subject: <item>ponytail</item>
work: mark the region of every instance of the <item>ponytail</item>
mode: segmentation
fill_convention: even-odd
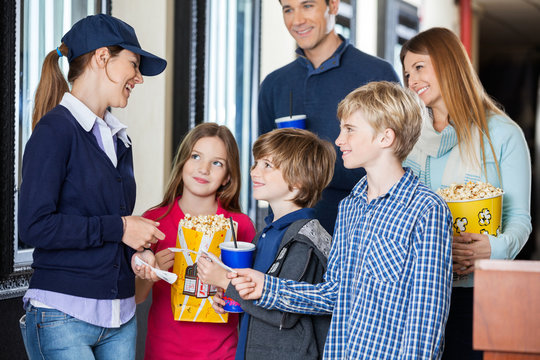
[[[72,83],[83,74],[96,50],[94,50],[79,56],[71,60],[69,64],[69,69],[66,80],[58,64],[60,53],[65,57],[68,52],[68,47],[63,43],[58,48],[50,52],[44,59],[40,81],[36,90],[32,120],[32,128],[33,130],[42,117],[60,103],[65,92],[69,92],[69,87],[68,82]],[[124,49],[116,44],[112,46],[106,46],[112,58],[116,56]]]
[[[50,52],[45,58],[42,68],[41,76],[35,95],[34,108],[32,118],[32,129],[34,129],[40,119],[48,112],[58,105],[62,98],[64,93],[69,91],[69,86],[59,66],[58,61],[60,57],[58,51],[63,55],[67,55],[68,49],[66,45],[63,42],[60,47]]]

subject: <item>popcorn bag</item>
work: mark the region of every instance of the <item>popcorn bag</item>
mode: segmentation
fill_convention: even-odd
[[[463,232],[473,233],[488,234],[495,236],[499,235],[501,231],[502,217],[502,204],[503,190],[486,183],[480,182],[476,183],[472,182],[459,185],[453,184],[448,188],[436,191],[447,203],[453,217],[453,226],[454,234],[457,235]]]
[[[215,215],[192,217],[188,213],[179,223],[176,247],[185,250],[175,254],[173,272],[178,275],[178,280],[171,286],[171,303],[174,320],[183,321],[217,323],[227,323],[229,314],[218,315],[212,308],[212,297],[216,292],[216,288],[200,281],[197,276],[197,262],[201,249],[220,257],[221,252],[219,245],[224,242],[231,241],[232,235],[229,220],[222,215]]]

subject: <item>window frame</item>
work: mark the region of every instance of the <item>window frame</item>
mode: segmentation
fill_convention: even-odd
[[[18,92],[18,81],[17,77],[19,66],[19,33],[17,28],[20,11],[20,2],[16,0],[3,1],[3,14],[0,18],[0,43],[4,49],[3,54],[0,58],[0,80],[3,85],[0,89],[0,115],[2,119],[9,119],[1,122],[2,135],[0,139],[0,163],[3,170],[1,175],[0,204],[3,215],[0,220],[0,299],[13,297],[18,295],[20,291],[26,288],[30,272],[30,266],[20,266],[14,267],[14,257],[16,234],[16,199],[17,195],[16,180],[18,175],[16,169],[17,164],[16,151],[18,143],[15,117],[18,106],[17,96]]]
[[[4,121],[0,122],[1,133],[0,140],[0,165],[3,170],[0,176],[0,207],[2,216],[0,218],[0,300],[19,297],[26,291],[32,271],[31,266],[33,249],[19,249],[18,244],[19,240],[17,232],[17,203],[20,172],[19,143],[19,119],[21,55],[21,18],[22,0],[2,0],[2,7],[3,11],[0,17],[0,44],[3,50],[0,59],[0,81],[2,85],[0,89],[0,116]],[[111,14],[111,0],[95,0],[96,11]]]

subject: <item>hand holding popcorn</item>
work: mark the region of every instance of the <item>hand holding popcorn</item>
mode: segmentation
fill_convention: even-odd
[[[454,264],[454,268],[453,271],[460,275],[466,275],[474,272],[474,261],[480,259],[489,259],[491,256],[491,247],[489,238],[486,234],[463,233],[458,236],[454,236],[452,247],[452,256]]]
[[[155,254],[156,262],[158,268],[162,270],[171,271],[169,270],[173,267],[175,255],[173,252],[168,249],[163,249]]]
[[[223,306],[225,305],[225,301],[223,299],[223,293],[224,293],[223,289],[218,289],[218,290],[211,300],[213,300],[212,307],[217,314],[226,314],[225,310],[223,310]]]

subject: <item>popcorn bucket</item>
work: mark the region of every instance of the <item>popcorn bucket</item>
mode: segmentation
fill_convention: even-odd
[[[466,200],[446,200],[453,217],[453,225],[454,235],[458,235],[463,232],[473,233],[488,234],[495,236],[499,235],[501,231],[502,219],[502,194],[486,198]]]
[[[199,251],[203,249],[215,255],[219,258],[222,252],[219,247],[220,243],[232,241],[232,233],[231,229],[225,229],[210,231],[198,231],[191,228],[185,228],[180,221],[176,245],[177,248],[189,250],[191,251],[181,251],[176,253],[173,268],[173,272],[178,275],[178,280],[171,286],[171,303],[174,320],[179,321],[183,321],[217,323],[226,323],[228,320],[228,314],[217,314],[212,307],[212,298],[218,289],[207,284],[201,282],[197,276],[197,260],[200,255]]]

